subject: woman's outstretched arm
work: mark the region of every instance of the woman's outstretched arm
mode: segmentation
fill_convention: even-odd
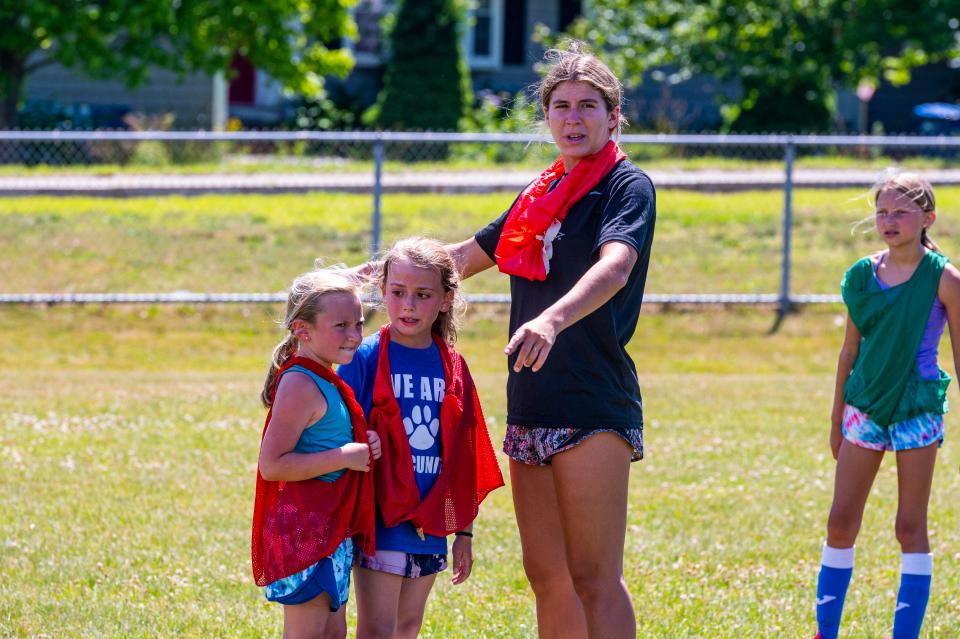
[[[480,246],[474,237],[472,237],[464,241],[456,244],[450,244],[445,247],[450,253],[457,265],[463,279],[470,277],[489,268],[495,263]]]
[[[559,333],[599,308],[625,286],[638,258],[637,250],[624,242],[612,241],[601,246],[599,259],[566,294],[536,317],[520,326],[508,342],[505,352],[508,356],[515,351],[520,351],[514,363],[514,370],[518,372],[525,366],[530,366],[535,373],[543,366]]]

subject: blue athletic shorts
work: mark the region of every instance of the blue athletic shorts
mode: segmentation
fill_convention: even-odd
[[[331,600],[330,609],[333,613],[349,600],[350,572],[353,561],[353,544],[351,539],[346,538],[334,553],[300,572],[267,585],[264,589],[265,599],[286,605],[304,604],[325,592],[329,594]]]
[[[910,419],[884,426],[878,425],[860,410],[847,404],[844,409],[842,428],[843,436],[853,444],[866,449],[881,451],[899,451],[925,447],[934,443],[942,444],[944,436],[944,420],[941,414],[928,413]]]

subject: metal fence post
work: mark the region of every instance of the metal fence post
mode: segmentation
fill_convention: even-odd
[[[793,171],[796,149],[792,136],[788,136],[785,148],[784,210],[783,221],[783,235],[781,281],[779,300],[778,318],[773,330],[777,329],[790,310],[791,303],[790,296],[790,276],[791,254]]]
[[[381,243],[381,211],[382,189],[382,175],[385,152],[383,138],[378,136],[377,140],[374,143],[374,169],[373,202],[372,222],[371,231],[371,253],[374,258],[380,253]]]

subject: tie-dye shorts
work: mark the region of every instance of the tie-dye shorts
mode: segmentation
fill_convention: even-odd
[[[332,554],[298,573],[268,584],[263,590],[267,600],[287,605],[303,604],[326,592],[331,597],[330,609],[333,613],[349,600],[350,575],[354,552],[352,540],[347,537]]]
[[[504,453],[513,460],[530,465],[542,466],[550,464],[550,458],[554,455],[577,446],[591,436],[601,432],[611,432],[623,438],[633,449],[631,461],[637,461],[643,458],[643,427],[623,430],[599,427],[593,428],[580,428],[576,427],[564,428],[531,427],[507,424],[503,447]]]
[[[925,447],[936,442],[942,445],[944,434],[944,420],[941,414],[927,413],[910,419],[884,426],[878,425],[860,410],[847,404],[844,409],[842,428],[844,438],[861,448],[880,451],[899,451]]]

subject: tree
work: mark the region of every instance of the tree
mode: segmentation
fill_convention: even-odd
[[[569,34],[592,43],[627,84],[637,85],[646,71],[656,70],[669,81],[681,81],[700,74],[709,74],[722,81],[739,80],[740,96],[726,99],[723,111],[726,130],[817,132],[827,131],[836,112],[836,89],[856,87],[861,81],[877,84],[881,79],[898,86],[909,82],[911,68],[956,56],[960,13],[960,0],[932,0],[915,3],[886,0],[592,0],[590,15],[573,23]]]
[[[349,52],[337,49],[341,37],[353,35],[355,28],[348,14],[349,0],[0,0],[0,129],[13,127],[25,77],[40,68],[55,63],[78,69],[95,78],[119,80],[132,88],[147,82],[151,68],[166,68],[178,73],[226,71],[234,54],[239,52],[290,89],[312,96],[319,92],[324,74],[346,74],[353,64]]]
[[[365,119],[383,129],[456,130],[472,100],[470,81],[460,38],[464,22],[464,8],[460,0],[400,0],[393,24],[388,33],[390,55],[386,65],[383,87],[377,101]]]

